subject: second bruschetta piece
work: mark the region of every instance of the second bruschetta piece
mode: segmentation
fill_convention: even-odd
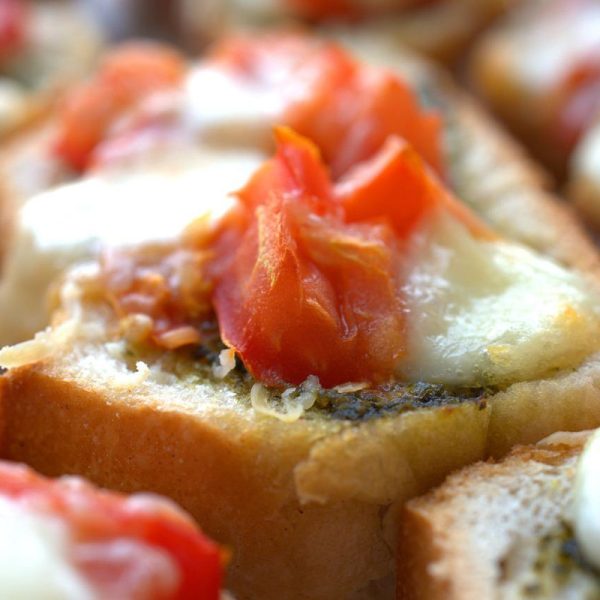
[[[0,462],[0,595],[5,598],[25,598],[77,600],[93,600],[106,598],[160,600],[181,600],[189,598],[200,600],[217,600],[221,597],[224,551],[201,533],[185,513],[166,499],[148,494],[136,494],[129,497],[97,489],[81,479],[73,477],[51,480],[42,477],[23,465]]]
[[[600,594],[600,582],[598,557],[600,545],[599,496],[599,476],[600,438],[597,432],[557,433],[534,445],[518,447],[501,461],[476,464],[450,476],[443,485],[425,496],[409,502],[401,517],[402,533],[400,540],[398,600],[481,600],[523,598],[597,598]]]

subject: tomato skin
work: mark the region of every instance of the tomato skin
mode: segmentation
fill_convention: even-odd
[[[0,61],[7,60],[20,50],[26,41],[26,31],[28,19],[29,8],[24,0],[0,0]]]
[[[204,536],[186,515],[172,504],[157,497],[146,496],[141,502],[139,497],[133,496],[128,498],[112,492],[98,490],[82,480],[71,478],[67,480],[47,480],[24,466],[0,462],[0,494],[37,513],[53,515],[64,521],[70,529],[75,544],[72,555],[76,565],[78,545],[93,542],[105,542],[111,540],[132,539],[165,551],[177,565],[180,577],[176,591],[168,597],[174,600],[219,600],[223,575],[223,552],[216,544]],[[81,571],[94,584],[94,570]],[[136,590],[126,590],[121,597],[126,597]]]
[[[344,224],[331,184],[325,185],[327,174],[311,143],[286,130],[278,130],[278,154],[262,168],[240,194],[243,209],[235,215],[236,223],[229,222],[226,229],[230,233],[217,247],[217,255],[228,257],[219,265],[215,286],[214,303],[223,340],[239,354],[247,367],[259,381],[273,385],[302,382],[308,375],[317,375],[323,385],[330,386],[349,381],[387,379],[393,371],[393,363],[403,351],[403,320],[395,273],[393,232],[388,225]],[[302,172],[311,172],[311,177],[299,177]],[[320,201],[314,198],[323,193]]]
[[[485,239],[495,239],[496,235],[475,215],[449,192],[414,149],[406,141],[392,136],[384,145],[378,155],[371,160],[356,167],[337,183],[335,190],[335,196],[342,205],[348,222],[369,221],[385,218],[392,224],[397,236],[404,239],[415,226],[425,213],[441,206],[466,226],[474,236]]]
[[[392,134],[402,137],[412,144],[434,170],[443,176],[444,168],[441,143],[441,120],[438,114],[421,109],[416,98],[408,85],[393,72],[361,64],[336,44],[319,42],[293,34],[270,34],[259,39],[248,37],[234,37],[219,45],[210,57],[209,62],[260,89],[276,93],[282,100],[283,109],[280,122],[312,140],[319,147],[336,180],[354,165],[372,157]]]
[[[167,47],[149,43],[131,43],[121,47],[106,56],[99,71],[93,79],[72,90],[65,100],[58,118],[59,124],[54,143],[54,152],[76,171],[83,171],[89,164],[94,150],[110,128],[135,103],[153,92],[175,88],[182,81],[185,71],[185,62],[179,54]]]

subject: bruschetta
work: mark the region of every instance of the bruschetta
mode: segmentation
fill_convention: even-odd
[[[226,552],[202,534],[190,518],[171,502],[157,496],[140,493],[127,497],[95,488],[80,478],[66,477],[56,480],[45,479],[25,466],[2,461],[0,465],[0,595],[5,598],[22,598],[78,600],[91,600],[107,598],[161,600],[180,600],[191,598],[202,600],[220,600]]]
[[[400,538],[398,599],[483,600],[501,598],[596,598],[600,594],[599,559],[600,552],[599,481],[600,438],[597,432],[557,433],[534,445],[518,447],[502,461],[475,464],[450,476],[439,488],[407,504],[401,518],[403,533]]]
[[[534,2],[515,11],[507,21],[484,36],[475,49],[471,63],[471,78],[475,88],[496,112],[528,146],[530,150],[548,166],[559,180],[567,180],[570,194],[593,223],[597,225],[600,202],[600,188],[597,183],[597,145],[594,124],[600,116],[600,5],[594,0],[555,0],[548,2]]]

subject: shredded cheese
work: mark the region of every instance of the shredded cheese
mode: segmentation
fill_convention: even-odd
[[[219,357],[219,365],[213,366],[213,372],[214,376],[220,379],[224,379],[235,367],[235,351],[232,349],[225,349],[220,352]]]
[[[287,423],[291,423],[296,421],[302,417],[306,411],[312,408],[317,398],[317,393],[320,387],[318,378],[311,374],[301,385],[296,388],[288,388],[281,395],[281,405],[276,408],[271,401],[271,396],[268,389],[260,383],[256,383],[252,386],[251,391],[250,398],[253,409],[258,413],[267,416],[275,418]]]

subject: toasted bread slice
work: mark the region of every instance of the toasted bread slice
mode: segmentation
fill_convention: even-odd
[[[471,58],[470,71],[473,87],[495,112],[529,148],[535,156],[546,164],[561,182],[568,176],[570,157],[576,142],[580,138],[600,107],[594,97],[598,97],[597,69],[600,38],[600,14],[595,0],[579,0],[572,2],[561,0],[553,0],[548,2],[538,1],[525,4],[486,34],[475,46]]]
[[[495,598],[581,598],[596,597],[600,590],[600,580],[564,546],[574,536],[567,525],[574,495],[574,483],[577,461],[590,432],[558,433],[533,446],[518,447],[501,461],[476,464],[450,476],[441,487],[408,503],[401,516],[402,534],[400,538],[398,599],[485,600]]]
[[[543,375],[483,388],[427,383],[402,383],[369,389],[354,385],[324,390],[310,381],[288,392],[267,390],[212,350],[163,352],[138,341],[144,321],[132,320],[125,330],[103,294],[96,271],[73,273],[62,289],[62,308],[53,327],[31,341],[2,352],[0,363],[12,368],[0,378],[0,393],[6,431],[5,456],[28,462],[46,474],[81,473],[104,485],[123,490],[148,489],[169,495],[189,510],[212,536],[235,549],[230,579],[233,591],[242,598],[321,598],[344,597],[386,587],[394,571],[398,510],[404,501],[437,483],[453,469],[490,455],[501,455],[517,443],[535,441],[557,430],[578,430],[600,425],[600,360],[591,331],[598,329],[594,305],[568,307],[546,325],[588,337],[590,350],[582,360],[569,337],[561,354],[573,354],[566,367],[543,369],[543,365],[530,364]],[[543,337],[538,353],[533,346],[524,358],[523,341],[488,350],[496,368],[502,369],[519,355],[527,360],[561,346],[560,337]],[[544,266],[553,274],[557,266]]]

